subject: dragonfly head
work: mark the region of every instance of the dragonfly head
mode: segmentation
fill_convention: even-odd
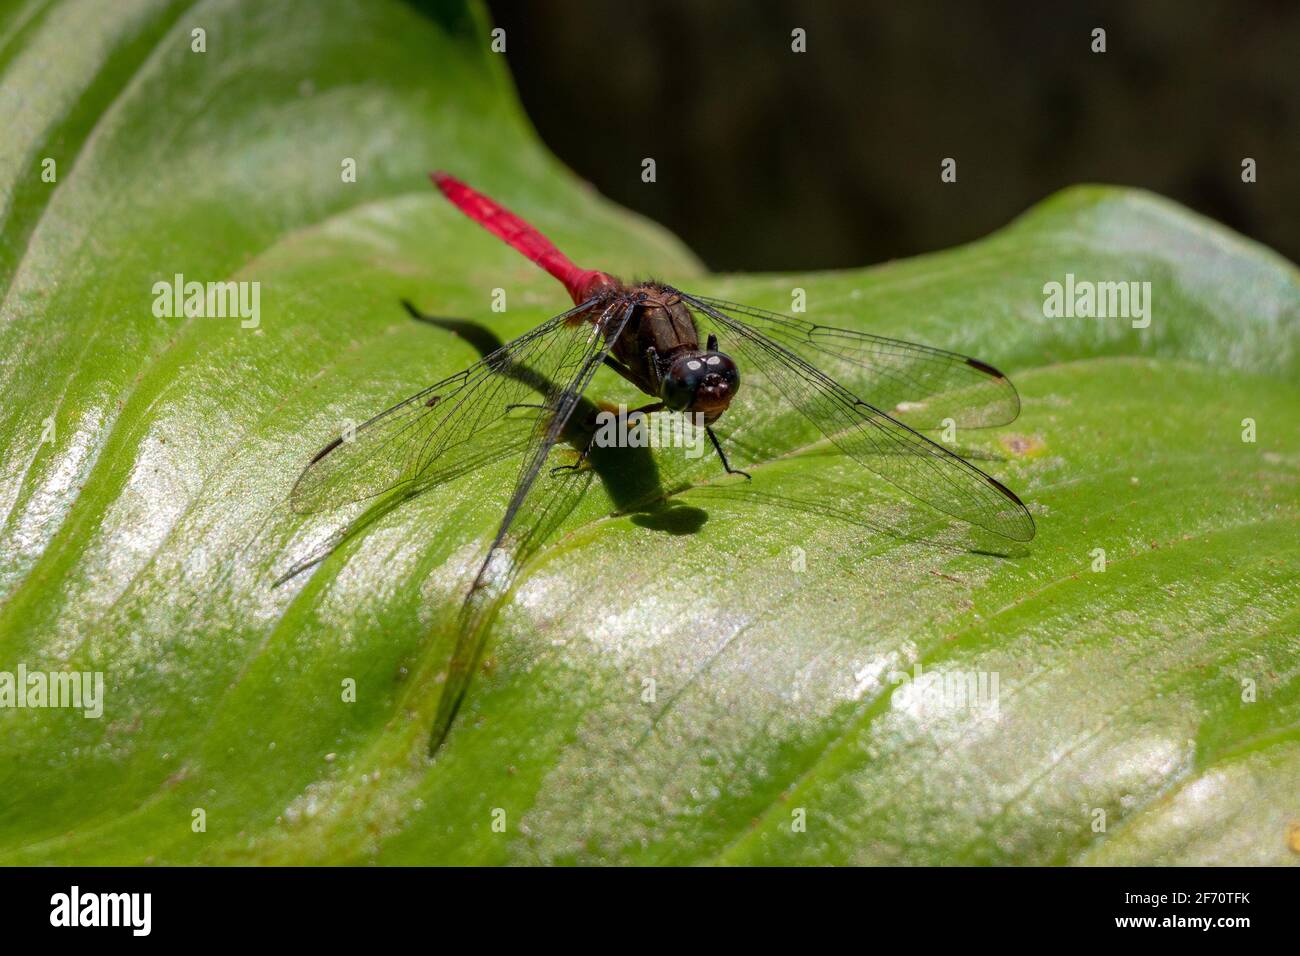
[[[667,407],[674,411],[701,413],[709,424],[718,418],[728,407],[739,387],[739,373],[734,361],[724,353],[716,351],[688,351],[673,359],[662,380],[661,397]]]

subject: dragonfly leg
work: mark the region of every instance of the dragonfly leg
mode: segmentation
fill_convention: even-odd
[[[662,381],[660,368],[657,351],[653,346],[649,346],[645,352],[645,359],[646,367],[649,371],[652,379],[651,383],[653,394],[660,394],[662,387]]]
[[[584,466],[591,446],[589,446],[581,452],[578,459],[575,463],[559,465],[551,468],[550,473],[552,477],[562,472],[571,471],[578,471]]]
[[[630,383],[640,389],[641,387],[631,371],[622,363],[607,354],[604,358],[604,365],[612,369]]]
[[[743,476],[748,480],[752,480],[752,476],[743,470],[733,469],[730,465],[726,455],[719,441],[711,426],[706,426],[705,430],[721,460],[725,470],[729,474],[738,474]]]
[[[551,475],[564,471],[575,471],[583,466],[596,442],[596,434],[593,435],[575,463],[556,466],[551,469]],[[630,423],[635,416],[644,416],[652,414],[664,408],[664,402],[654,402],[628,411],[624,417]]]
[[[559,473],[569,471],[577,471],[583,467],[595,442],[595,436],[593,435],[581,452],[576,462],[569,464],[561,465],[553,467],[550,471],[551,476],[555,476]]]

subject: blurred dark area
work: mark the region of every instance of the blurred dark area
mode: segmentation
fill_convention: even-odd
[[[1085,181],[1139,186],[1161,193],[1300,260],[1300,2],[987,3],[811,2],[548,0],[489,0],[491,16],[507,33],[507,57],[525,108],[552,152],[606,195],[676,231],[713,269],[756,271],[848,267],[940,249],[982,237],[1060,188]],[[957,160],[957,182],[940,182],[940,164],[946,156]],[[1242,182],[1242,160],[1256,159],[1258,182]],[[642,159],[655,158],[657,182],[642,182]],[[791,52],[793,29],[806,30],[807,52]],[[1092,53],[1092,30],[1106,30],[1106,53]]]

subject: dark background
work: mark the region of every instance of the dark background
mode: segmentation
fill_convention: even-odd
[[[711,267],[721,270],[795,270],[854,266],[951,246],[983,236],[1061,187],[1087,181],[1139,186],[1165,194],[1300,261],[1300,1],[1263,2],[1014,3],[684,0],[489,0],[493,20],[507,31],[507,54],[524,106],[552,152],[609,197],[676,231]],[[940,183],[940,161],[956,158],[958,181]],[[1107,53],[1091,53],[1092,28],[1107,29]],[[807,53],[791,53],[791,30],[807,30]],[[1258,183],[1241,182],[1241,160],[1256,159]],[[641,182],[641,160],[657,160],[657,183]]]

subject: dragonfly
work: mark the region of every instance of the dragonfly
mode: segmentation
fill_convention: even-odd
[[[537,229],[495,201],[446,172],[434,172],[432,182],[456,208],[561,282],[574,305],[455,374],[427,387],[327,443],[306,465],[289,496],[298,513],[314,513],[396,492],[417,493],[482,464],[485,444],[518,456],[519,468],[509,503],[466,598],[467,607],[488,583],[489,573],[520,515],[598,370],[608,367],[651,400],[630,414],[681,413],[698,417],[724,472],[752,478],[734,464],[715,428],[747,387],[760,388],[790,405],[838,450],[878,477],[941,513],[1013,541],[1027,542],[1036,534],[1033,518],[1015,493],[956,452],[920,433],[950,423],[962,429],[1006,425],[1019,415],[1020,399],[1010,380],[994,366],[966,355],[864,332],[821,325],[805,319],[682,290],[656,280],[625,282],[605,271],[579,268]],[[430,749],[436,749],[459,705],[468,677],[464,672],[443,694]],[[519,409],[535,410],[522,439],[516,427]],[[460,652],[459,669],[472,668],[473,652]]]

